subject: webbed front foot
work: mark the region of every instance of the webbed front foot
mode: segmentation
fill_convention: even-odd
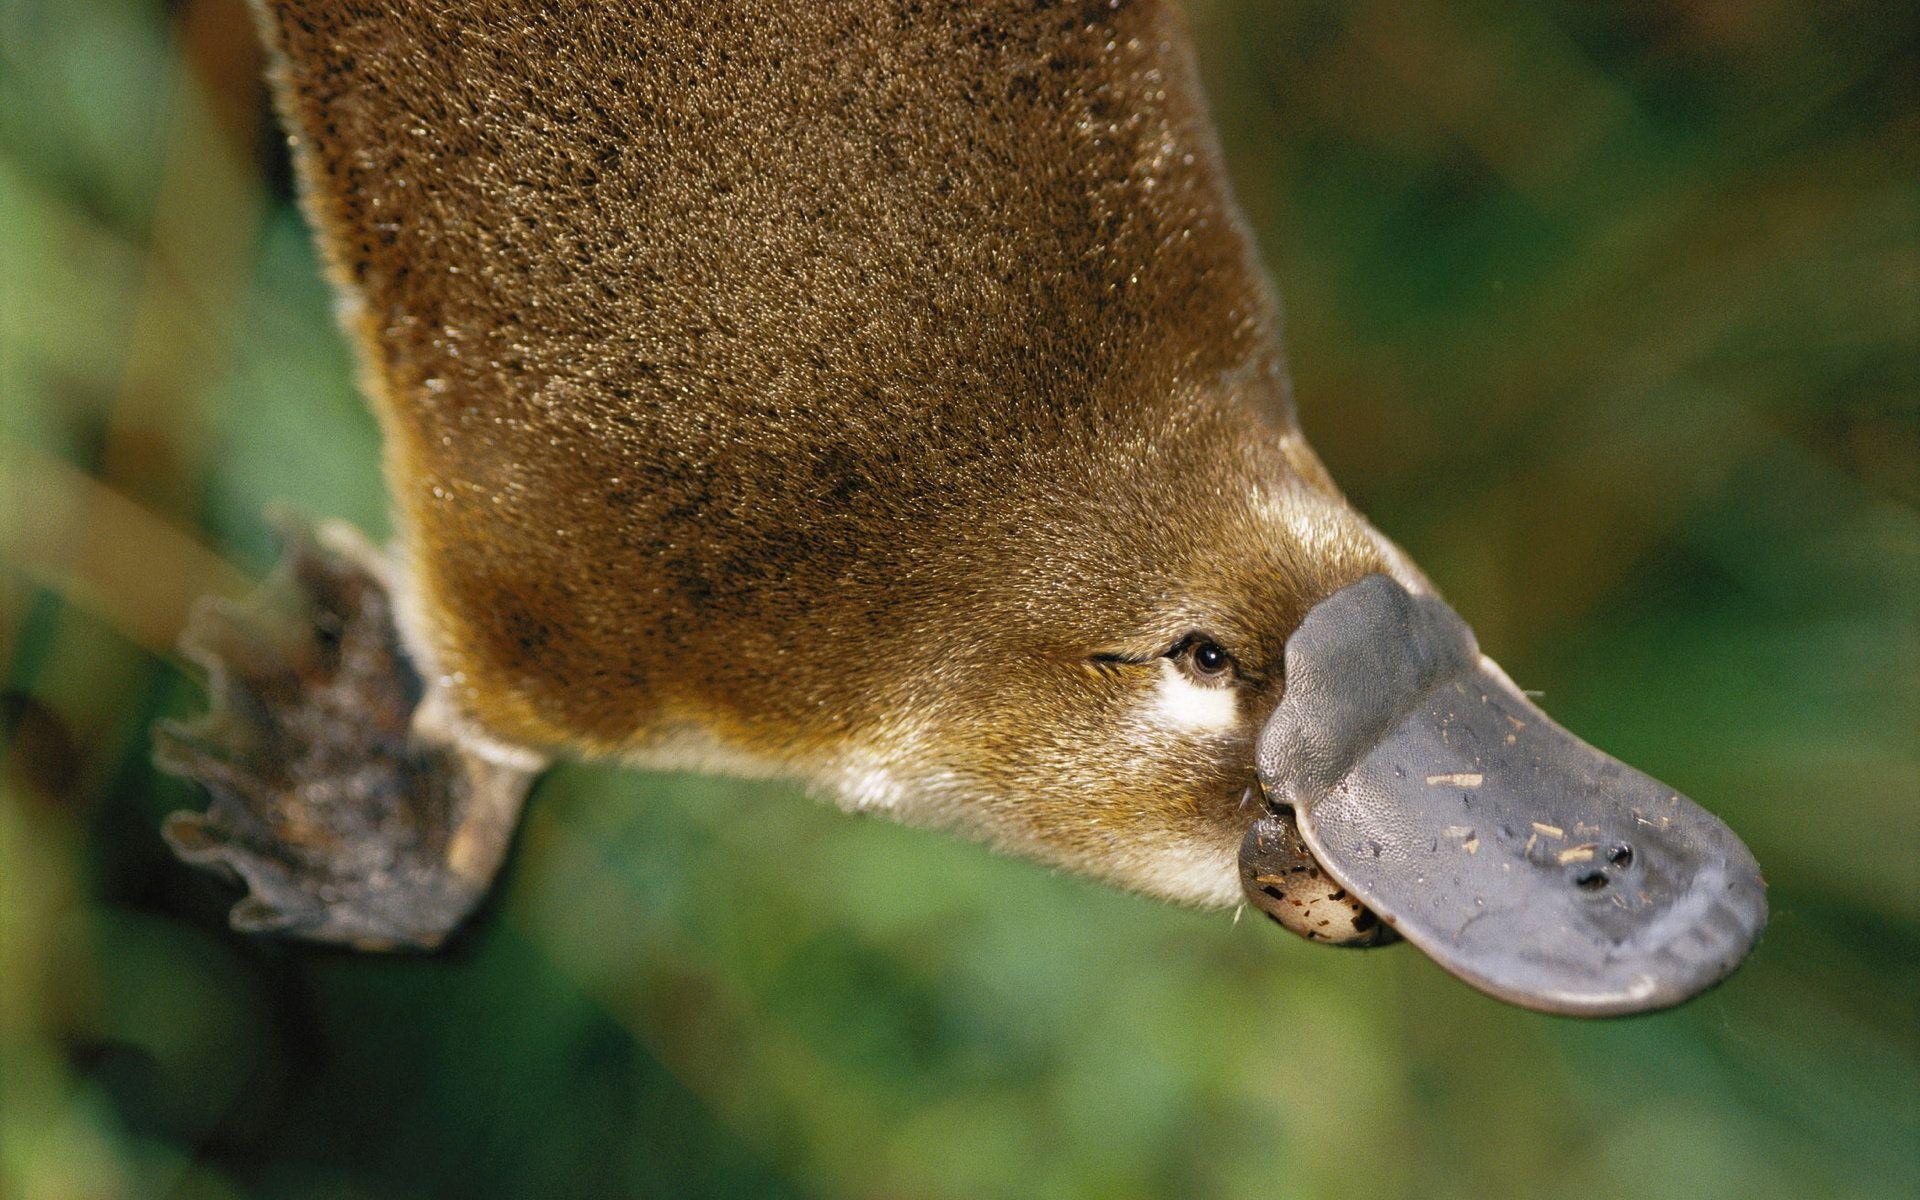
[[[401,642],[387,585],[387,560],[352,528],[335,522],[316,529],[280,519],[286,550],[271,577],[246,602],[203,601],[180,644],[207,671],[211,711],[191,723],[162,722],[155,730],[155,762],[166,771],[204,784],[212,798],[206,813],[175,812],[164,825],[164,836],[182,860],[236,874],[249,891],[230,913],[232,927],[372,949],[435,947],[472,911],[497,872],[539,760],[472,746],[426,714],[427,689]]]

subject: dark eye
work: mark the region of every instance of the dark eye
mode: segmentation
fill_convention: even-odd
[[[1194,638],[1185,647],[1186,656],[1196,674],[1209,678],[1221,676],[1231,670],[1233,663],[1232,656],[1216,643],[1206,638]]]

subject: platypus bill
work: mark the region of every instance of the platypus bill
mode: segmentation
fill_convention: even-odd
[[[302,196],[384,434],[398,540],[381,552],[342,527],[291,528],[287,561],[253,604],[206,608],[186,644],[211,673],[212,715],[161,733],[160,761],[210,788],[210,810],[168,822],[177,852],[246,880],[234,925],[362,946],[434,946],[464,917],[495,876],[532,778],[557,754],[797,779],[848,807],[953,828],[1004,850],[1180,903],[1252,904],[1308,939],[1357,946],[1404,938],[1473,986],[1527,1008],[1586,1016],[1638,1012],[1684,1001],[1734,970],[1765,923],[1764,883],[1743,844],[1707,811],[1556,727],[1503,674],[1408,559],[1347,504],[1299,433],[1283,373],[1276,306],[1226,182],[1178,16],[1164,4],[580,3],[257,0]]]

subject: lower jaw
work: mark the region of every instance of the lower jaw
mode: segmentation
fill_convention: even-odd
[[[1312,942],[1358,948],[1382,945],[1399,940],[1393,929],[1357,900],[1319,866],[1305,844],[1290,812],[1268,809],[1248,830],[1239,855],[1240,880],[1245,900],[1284,928]]]

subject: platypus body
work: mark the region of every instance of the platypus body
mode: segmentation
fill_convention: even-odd
[[[1408,559],[1348,505],[1298,432],[1282,362],[1277,306],[1229,190],[1178,16],[1166,4],[832,3],[788,5],[261,0],[258,9],[304,201],[384,433],[398,542],[379,555],[336,530],[297,545],[277,592],[305,597],[304,633],[265,657],[235,650],[260,614],[214,612],[195,636],[215,675],[216,716],[165,744],[165,760],[214,787],[214,810],[170,827],[184,855],[234,868],[253,886],[242,924],[364,944],[433,944],[492,878],[531,774],[562,753],[797,779],[849,806],[958,829],[1012,852],[1178,902],[1257,905],[1301,934],[1356,944],[1403,934],[1477,986],[1535,1008],[1604,1014],[1673,1004],[1732,970],[1764,920],[1763,888],[1744,846],[1703,810],[1559,731],[1498,672]]]

